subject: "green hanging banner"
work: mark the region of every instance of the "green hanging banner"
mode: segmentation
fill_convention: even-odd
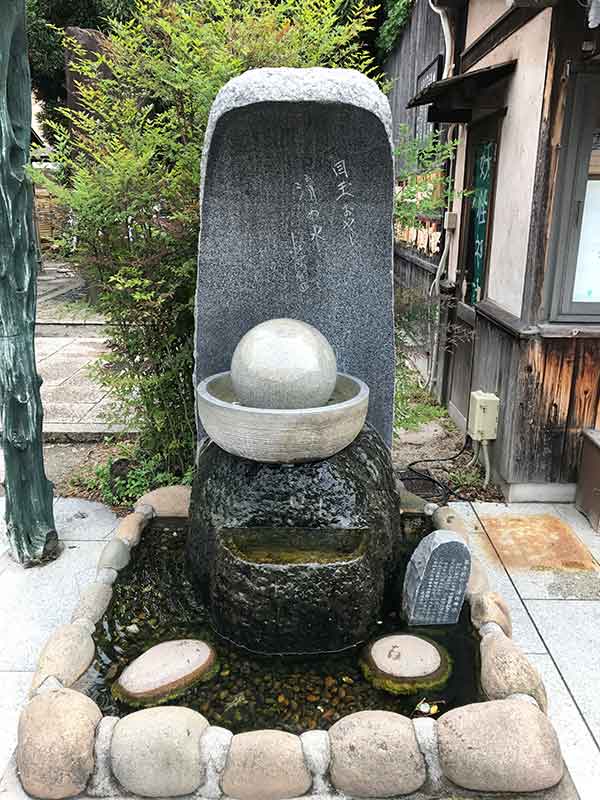
[[[495,151],[496,145],[494,141],[483,141],[476,146],[474,167],[473,196],[471,208],[471,239],[472,279],[470,291],[470,304],[476,304],[481,298],[482,285],[484,277],[488,233],[489,213],[489,207],[491,195],[495,162]]]

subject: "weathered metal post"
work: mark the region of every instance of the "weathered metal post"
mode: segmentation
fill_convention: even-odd
[[[11,553],[20,563],[29,566],[57,555],[58,551],[53,512],[53,488],[46,476],[43,463],[41,381],[36,371],[34,346],[37,262],[32,210],[34,192],[25,168],[29,159],[31,127],[31,87],[27,51],[25,16],[25,0],[1,0],[0,5],[0,409],[2,424],[2,442],[5,460],[6,518]]]

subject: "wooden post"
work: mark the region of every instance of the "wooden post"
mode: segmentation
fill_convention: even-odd
[[[9,542],[12,556],[26,567],[58,555],[58,543],[53,514],[53,487],[45,475],[42,442],[42,407],[40,395],[41,380],[36,371],[34,348],[37,264],[35,235],[32,210],[33,194],[31,182],[26,173],[29,156],[31,129],[31,88],[25,24],[25,0],[1,0],[0,5],[0,409],[5,466],[6,516]]]

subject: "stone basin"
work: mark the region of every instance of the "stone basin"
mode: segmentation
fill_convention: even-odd
[[[350,375],[339,373],[331,399],[327,405],[314,408],[292,409],[260,409],[243,406],[236,399],[229,371],[210,376],[197,387],[198,412],[204,428],[211,439],[225,451],[247,459],[269,463],[298,463],[325,459],[341,451],[355,439],[363,427],[368,410],[369,388],[363,381]]]

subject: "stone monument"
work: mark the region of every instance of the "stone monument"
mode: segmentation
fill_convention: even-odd
[[[339,372],[353,374],[370,386],[369,421],[391,446],[394,381],[394,347],[392,249],[393,175],[390,108],[386,99],[372,80],[350,69],[253,69],[232,80],[220,91],[211,110],[204,146],[201,194],[201,224],[196,315],[196,385],[210,375],[228,370],[236,344],[255,325],[276,317],[297,319],[315,326],[333,346]],[[206,435],[199,421],[199,439]]]
[[[438,530],[425,537],[414,550],[406,570],[403,593],[403,611],[409,625],[448,625],[457,623],[463,605],[471,567],[471,556],[468,546],[461,537],[452,531]]]
[[[214,629],[237,644],[261,653],[317,653],[353,647],[366,639],[379,618],[386,594],[396,580],[401,548],[400,510],[390,453],[395,369],[392,276],[393,178],[389,104],[374,82],[353,70],[317,69],[254,69],[229,82],[218,94],[210,114],[203,155],[196,331],[196,391],[200,442],[191,503],[187,555],[195,588],[205,601]],[[313,446],[328,440],[336,446],[324,451]],[[275,452],[262,443],[280,442]]]

